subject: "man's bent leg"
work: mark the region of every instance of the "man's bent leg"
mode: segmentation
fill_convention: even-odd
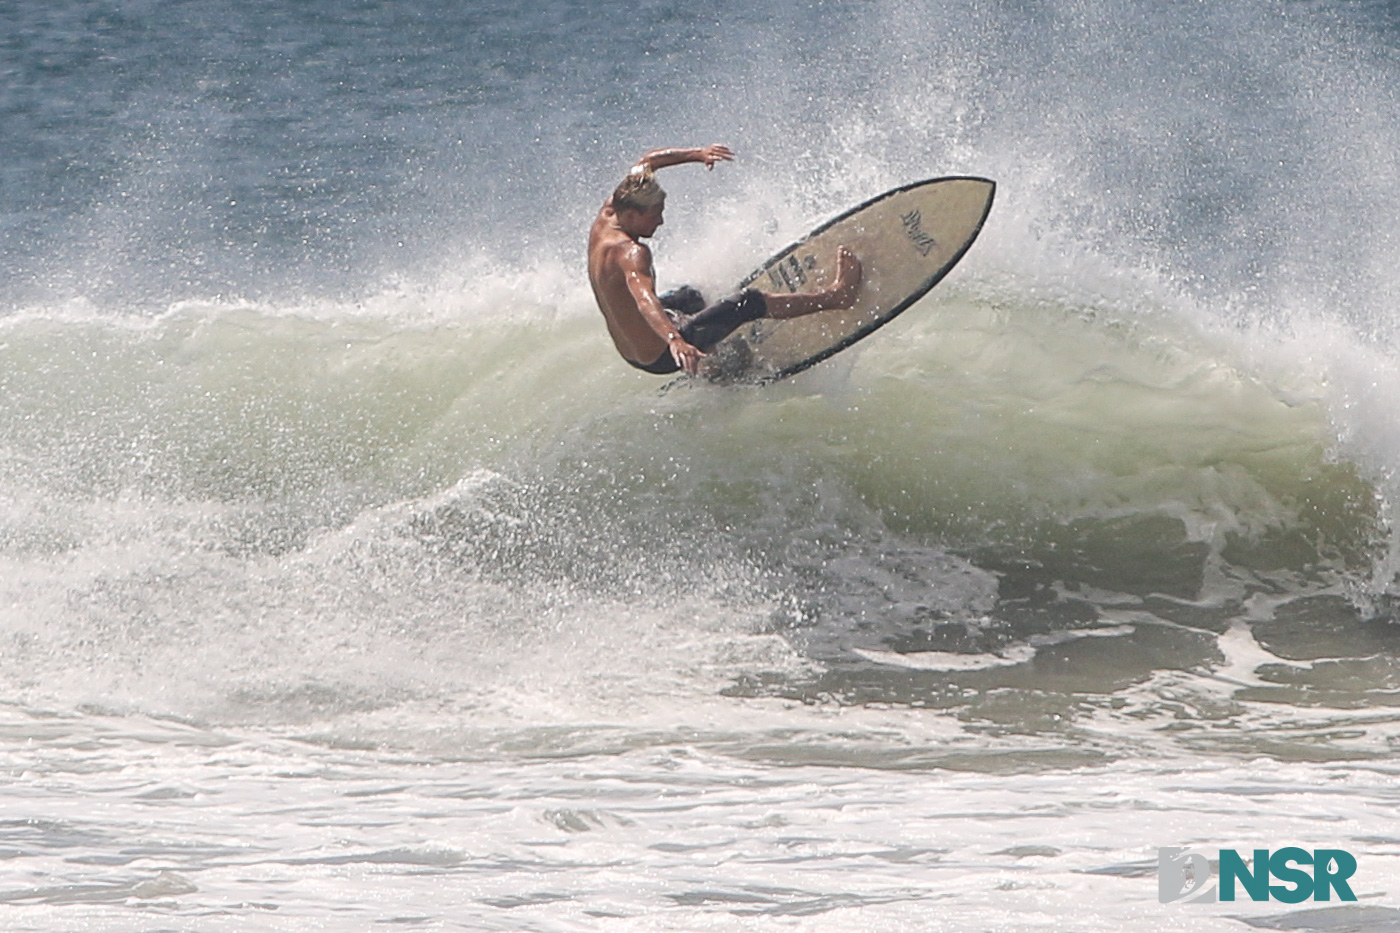
[[[680,331],[685,340],[706,353],[738,328],[752,321],[767,316],[767,304],[763,294],[753,289],[748,289],[736,296],[719,302],[691,316],[681,324]]]
[[[863,269],[857,257],[845,245],[837,249],[837,264],[835,281],[831,287],[819,292],[807,294],[765,294],[769,316],[775,319],[791,318],[826,310],[849,308],[854,304],[863,275]]]

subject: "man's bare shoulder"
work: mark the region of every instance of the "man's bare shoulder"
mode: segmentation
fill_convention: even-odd
[[[628,270],[635,268],[646,270],[651,267],[652,255],[649,247],[615,228],[606,228],[595,231],[589,250],[603,263],[608,266]]]
[[[649,271],[652,263],[652,255],[650,247],[627,236],[624,242],[618,243],[615,254],[615,260],[622,268],[630,270],[634,268],[643,271]]]

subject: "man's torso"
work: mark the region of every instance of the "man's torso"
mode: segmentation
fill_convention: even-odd
[[[617,227],[611,205],[605,205],[594,222],[590,231],[588,254],[589,279],[598,305],[606,320],[609,332],[619,352],[627,359],[642,363],[651,363],[668,350],[665,340],[656,333],[641,314],[626,281],[626,273],[621,264],[622,257],[628,250],[641,250],[648,274],[654,279],[650,250]]]

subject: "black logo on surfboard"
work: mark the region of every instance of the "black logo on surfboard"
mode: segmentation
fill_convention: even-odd
[[[921,256],[927,257],[936,246],[936,241],[922,229],[921,212],[917,209],[908,212],[901,217],[906,236],[914,246]]]
[[[775,291],[784,288],[790,292],[795,292],[808,281],[807,271],[816,268],[816,259],[812,256],[805,257],[801,262],[794,254],[768,268],[767,273]]]

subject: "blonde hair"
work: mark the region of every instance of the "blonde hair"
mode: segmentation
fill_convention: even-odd
[[[620,211],[628,209],[643,211],[650,210],[662,202],[665,197],[665,192],[656,180],[654,172],[646,165],[640,164],[633,167],[615,190],[612,197],[612,204],[615,211]]]

